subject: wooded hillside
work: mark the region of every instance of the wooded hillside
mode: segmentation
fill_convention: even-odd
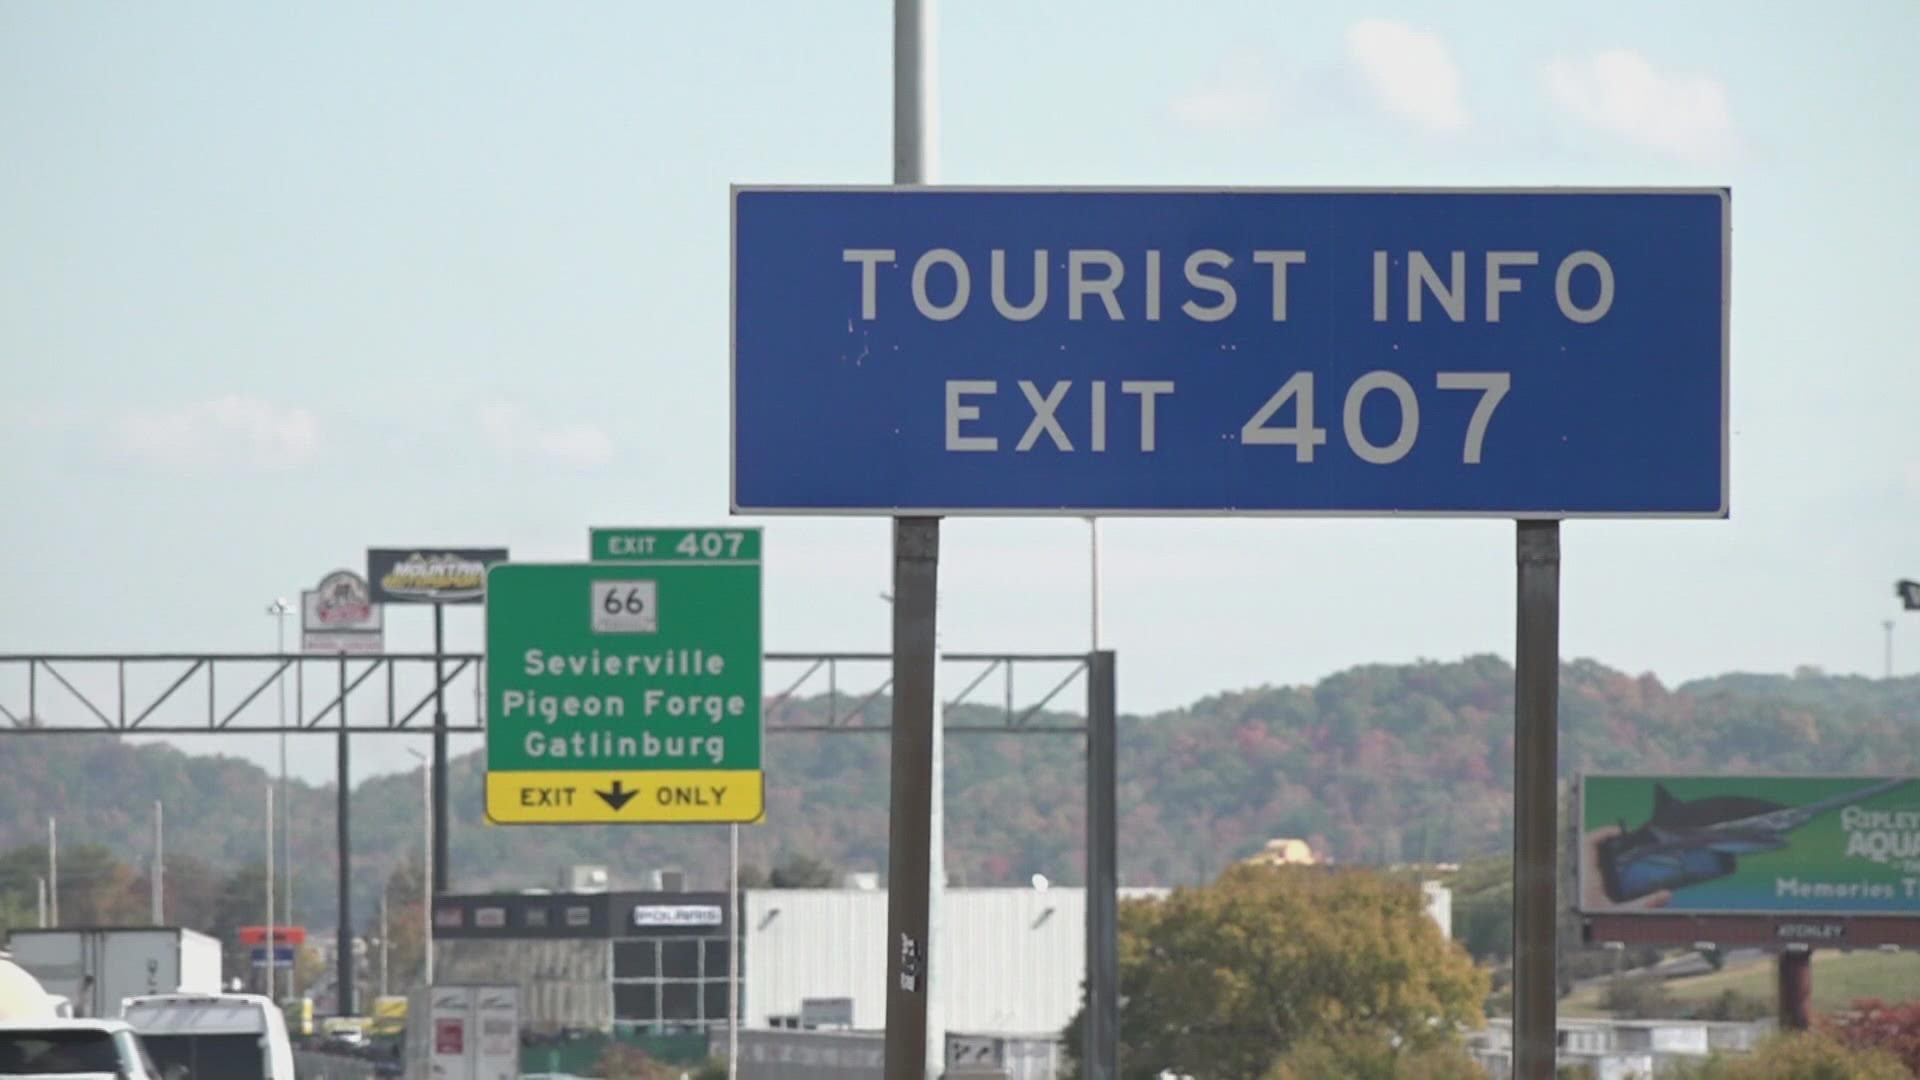
[[[1122,717],[1120,743],[1121,872],[1125,884],[1197,884],[1275,836],[1301,837],[1341,862],[1458,859],[1510,849],[1512,669],[1497,657],[1470,657],[1456,662],[1357,666],[1311,686],[1267,687],[1220,694],[1173,713]],[[1563,668],[1562,769],[1895,772],[1920,770],[1920,679],[1731,675],[1676,688],[1579,660]],[[267,774],[245,762],[119,742],[111,737],[0,736],[0,849],[43,843],[47,817],[59,817],[62,845],[99,844],[132,863],[148,858],[151,803],[164,801],[169,851],[226,872],[262,859],[264,837],[259,800]],[[949,871],[955,884],[1023,884],[1036,871],[1065,884],[1082,878],[1082,740],[1066,735],[965,735],[950,737],[947,753]],[[782,734],[769,738],[769,823],[744,830],[743,858],[760,868],[802,854],[844,870],[885,870],[888,739],[879,734]],[[684,867],[695,886],[723,882],[727,847],[724,827],[600,828],[489,827],[481,821],[481,759],[459,758],[452,773],[455,878],[460,888],[549,886],[569,862],[607,862],[623,884],[640,886],[655,867]],[[420,774],[370,780],[353,793],[356,905],[371,913],[380,881],[420,844]],[[298,786],[295,792],[296,916],[310,925],[332,925],[334,834],[332,789]],[[885,718],[884,700],[868,715]]]

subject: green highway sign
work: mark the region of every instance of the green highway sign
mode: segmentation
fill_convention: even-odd
[[[693,561],[744,560],[758,562],[761,557],[761,529],[757,528],[595,528],[590,529],[590,557],[596,561]]]
[[[496,824],[674,823],[751,823],[764,815],[761,583],[757,530],[664,530],[661,535],[751,533],[737,557],[553,564],[504,563],[489,569],[486,615],[487,817]]]

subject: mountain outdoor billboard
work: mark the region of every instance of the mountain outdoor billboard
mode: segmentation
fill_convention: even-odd
[[[1582,778],[1580,797],[1579,878],[1580,910],[1586,914],[1891,915],[1920,916],[1920,777],[1850,776],[1683,776],[1590,774]]]
[[[367,554],[367,578],[374,603],[476,604],[484,601],[487,568],[493,564],[506,562],[509,556],[507,548],[471,548],[413,547],[409,548],[369,548]]]

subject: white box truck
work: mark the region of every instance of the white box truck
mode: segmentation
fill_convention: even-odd
[[[510,984],[454,985],[440,984],[429,989],[415,988],[409,1002],[404,1071],[405,1080],[515,1080],[519,1075],[520,989]]]
[[[218,939],[186,928],[142,927],[138,928],[83,928],[13,929],[8,938],[13,961],[39,981],[49,994],[67,998],[75,1017],[119,1018],[124,1000],[138,996],[179,992],[211,994],[221,992],[222,952]]]

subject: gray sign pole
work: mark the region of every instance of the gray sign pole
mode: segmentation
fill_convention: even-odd
[[[1114,652],[1097,649],[1089,655],[1087,770],[1088,834],[1086,912],[1087,935],[1086,952],[1087,1005],[1083,1037],[1083,1076],[1088,1080],[1117,1080],[1118,1072],[1117,873],[1117,703]]]
[[[888,971],[885,1064],[885,1080],[924,1080],[927,1068],[927,1030],[932,957],[928,955],[931,851],[934,692],[939,519],[899,518],[894,523],[893,700],[891,735],[891,792],[888,889]],[[903,7],[911,7],[916,0],[896,0]]]
[[[924,1080],[927,1072],[927,1035],[931,957],[929,953],[933,744],[935,722],[936,611],[940,520],[929,517],[896,517],[893,538],[891,789],[888,879],[888,970],[885,1057],[885,1080]],[[925,173],[926,55],[925,0],[894,0],[894,184],[922,184]]]
[[[339,866],[338,891],[336,1016],[350,1016],[355,1014],[354,956],[351,908],[351,831],[350,732],[347,709],[348,679],[348,656],[343,650],[339,656],[339,728],[337,755],[337,843]]]
[[[1559,521],[1518,521],[1517,526],[1517,629],[1515,689],[1515,772],[1514,1077],[1518,1080],[1552,1080],[1556,1066],[1556,978],[1557,698],[1559,670],[1559,598],[1560,536]]]

